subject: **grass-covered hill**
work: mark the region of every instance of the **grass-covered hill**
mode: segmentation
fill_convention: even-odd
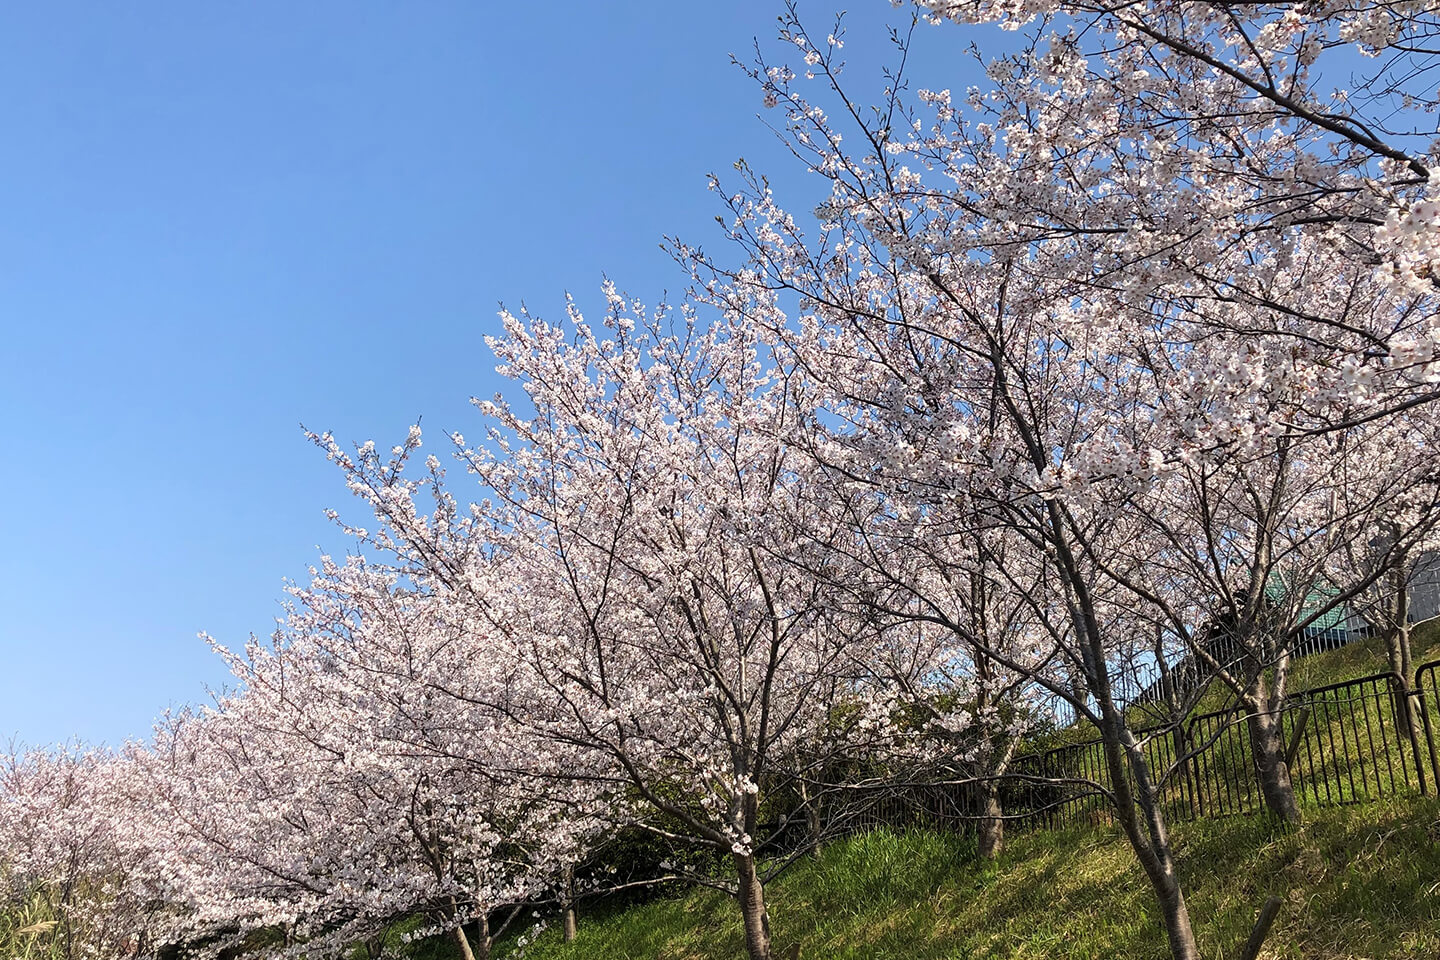
[[[1290,688],[1296,690],[1327,685],[1389,670],[1384,640],[1379,635],[1352,643],[1342,648],[1294,661],[1291,672]],[[1415,625],[1412,629],[1411,644],[1413,661],[1417,666],[1440,658],[1440,618],[1435,618]],[[1406,679],[1413,682],[1413,676]]]
[[[878,831],[832,845],[820,860],[801,863],[775,883],[769,892],[778,956],[800,947],[800,958],[942,960],[1018,958],[1122,960],[1165,956],[1167,947],[1151,894],[1124,839],[1109,830],[1013,834],[1007,854],[995,865],[977,861],[967,837],[939,833]],[[1308,807],[1304,825],[1291,831],[1263,817],[1234,817],[1180,824],[1175,829],[1191,913],[1206,957],[1234,957],[1269,894],[1282,896],[1284,905],[1262,957],[1313,960],[1396,957],[1440,958],[1440,800],[1414,798],[1325,809]],[[528,960],[729,960],[745,954],[736,906],[717,892],[698,890],[623,908],[592,907],[575,942],[565,945],[552,928],[524,951]],[[1384,641],[1377,637],[1295,662],[1290,688],[1298,691],[1386,671]],[[1440,658],[1439,619],[1417,626],[1412,641],[1416,664]],[[1224,691],[1212,691],[1206,710],[1224,706]]]
[[[804,862],[776,881],[770,892],[775,937],[780,957],[799,944],[801,957],[819,960],[947,960],[1005,958],[1121,960],[1162,957],[1167,952],[1158,913],[1125,841],[1111,832],[1089,831],[1019,835],[998,864],[976,861],[966,838],[950,834],[873,832],[832,845],[818,861]],[[1285,903],[1262,956],[1302,960],[1440,956],[1440,801],[1416,799],[1308,812],[1308,822],[1292,831],[1256,817],[1183,824],[1176,831],[1190,908],[1205,957],[1228,958],[1248,934],[1259,906],[1273,893]],[[566,945],[552,928],[524,951],[528,960],[730,960],[743,956],[743,940],[735,904],[714,891],[693,891],[622,909],[593,908],[582,916],[579,937]]]

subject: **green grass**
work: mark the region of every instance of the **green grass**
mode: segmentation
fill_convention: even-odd
[[[1420,789],[1415,750],[1397,716],[1388,687],[1381,681],[1358,687],[1346,687],[1307,699],[1308,710],[1289,709],[1282,719],[1285,742],[1298,746],[1290,770],[1301,806],[1327,806],[1340,803],[1367,802]],[[1200,757],[1170,781],[1163,794],[1171,818],[1260,811],[1263,802],[1254,778],[1248,733],[1241,714],[1217,710],[1229,692],[1214,688],[1184,727],[1191,746],[1210,742]],[[1379,669],[1374,658],[1384,656],[1378,639],[1298,661],[1306,667],[1308,683],[1293,684],[1292,692],[1372,675]],[[1102,750],[1092,729],[1076,727],[1078,745],[1063,755],[1050,758],[1049,764],[1063,763],[1070,775],[1105,777]],[[1180,744],[1177,735],[1166,733],[1147,739],[1146,754],[1154,771],[1167,771]],[[1420,658],[1440,654],[1440,621],[1421,626],[1416,650]],[[1105,806],[1097,797],[1075,802],[1059,812],[1071,817],[1082,816],[1086,808]],[[1429,755],[1423,727],[1417,729],[1420,765],[1430,781]],[[1440,703],[1425,703],[1433,731],[1440,734]],[[1303,719],[1300,741],[1291,740]]]
[[[1384,637],[1373,636],[1337,649],[1292,660],[1286,690],[1295,693],[1387,672],[1390,668]],[[1440,617],[1413,626],[1411,635],[1412,659],[1415,667],[1440,659]],[[1233,692],[1217,683],[1212,686],[1193,712],[1198,714],[1225,709],[1234,703]],[[1406,682],[1413,684],[1415,678],[1411,675]]]
[[[969,838],[950,833],[880,830],[835,843],[817,861],[805,860],[768,888],[778,957],[797,944],[807,960],[1149,960],[1167,953],[1157,909],[1126,842],[1110,829],[1012,834],[1007,852],[996,864],[977,861]],[[1305,824],[1290,830],[1259,816],[1176,824],[1174,845],[1203,957],[1227,960],[1244,940],[1260,904],[1273,893],[1284,903],[1263,956],[1271,960],[1342,960],[1440,957],[1440,800],[1412,798],[1307,811]],[[745,955],[737,907],[729,897],[697,889],[644,903],[583,909],[578,940],[564,945],[553,925],[523,952],[530,960],[737,960]],[[31,903],[0,912],[0,957],[39,960],[57,956],[52,938],[16,935],[19,928],[43,919],[43,905]],[[414,960],[454,960],[456,952],[450,940],[433,938],[401,948]]]
[[[1384,639],[1377,636],[1355,642],[1339,649],[1312,655],[1292,661],[1287,689],[1293,693],[1387,672],[1389,665]],[[1022,753],[1031,753],[1090,741],[1097,737],[1094,728],[1086,722],[1078,721],[1069,726],[1048,731],[1032,737]],[[1414,625],[1412,629],[1412,658],[1416,667],[1440,659],[1440,617]],[[1225,710],[1235,702],[1234,692],[1215,682],[1191,711],[1192,716]],[[1135,728],[1146,728],[1164,721],[1153,705],[1139,705],[1127,709],[1126,714]],[[1413,684],[1415,677],[1406,680]]]
[[[802,864],[772,884],[769,893],[778,954],[799,943],[802,957],[832,960],[945,960],[1005,958],[1123,960],[1164,956],[1165,940],[1147,887],[1125,842],[1106,830],[1016,835],[1007,854],[995,865],[974,861],[968,840],[939,833],[878,831],[835,844],[816,862]],[[1285,903],[1263,956],[1279,960],[1440,956],[1440,804],[1429,798],[1312,812],[1304,826],[1289,831],[1261,818],[1238,818],[1182,825],[1175,832],[1189,904],[1204,957],[1224,960],[1246,938],[1260,904],[1273,893]],[[722,894],[699,890],[614,912],[582,915],[580,937],[567,946],[551,928],[524,952],[528,960],[729,960],[743,956],[743,940],[736,905]]]
[[[799,943],[804,958],[949,960],[1149,958],[1165,955],[1164,938],[1150,892],[1126,844],[1108,829],[1012,834],[1010,849],[996,865],[974,861],[971,841],[949,833],[875,831],[832,846],[818,862],[804,862],[771,886],[769,893],[778,956]],[[1310,795],[1318,786],[1301,778],[1306,823],[1289,831],[1260,816],[1175,824],[1176,844],[1191,913],[1204,957],[1225,960],[1246,937],[1258,906],[1273,893],[1285,903],[1264,955],[1272,960],[1331,960],[1391,957],[1440,958],[1440,803],[1432,799],[1395,799],[1338,807],[1315,807]],[[553,927],[523,952],[529,960],[728,960],[744,956],[738,910],[730,899],[712,891],[696,891],[626,907],[595,905],[583,914],[579,939],[564,945]],[[1376,638],[1295,662],[1292,691],[1379,673],[1387,668],[1383,641]],[[0,911],[0,958],[34,960],[58,956],[56,938],[17,931],[49,917],[39,900]],[[1417,626],[1413,638],[1415,663],[1440,659],[1440,619]],[[404,947],[411,960],[452,960],[456,953],[451,940],[431,938]],[[1236,748],[1230,760],[1248,769],[1246,753]],[[1322,775],[1339,787],[1339,771]]]
[[[1384,639],[1377,635],[1335,650],[1294,661],[1291,672],[1290,688],[1296,690],[1322,686],[1390,670]],[[1440,658],[1440,618],[1436,618],[1412,626],[1411,642],[1413,663],[1417,666]],[[1413,675],[1406,680],[1413,683]]]
[[[1287,686],[1288,691],[1294,693],[1386,672],[1390,670],[1384,637],[1373,636],[1337,649],[1292,660]],[[1440,617],[1413,626],[1411,637],[1412,659],[1415,667],[1440,658]],[[1217,684],[1213,686],[1195,712],[1199,713],[1223,709],[1233,702],[1233,693]],[[1411,675],[1406,682],[1413,684],[1415,678]]]
[[[22,902],[6,905],[0,904],[0,956],[8,960],[53,960],[64,955],[58,936],[51,935],[50,928],[54,918],[42,897],[35,895]]]
[[[776,942],[781,951],[799,942],[806,958],[1110,958],[1162,956],[1165,950],[1159,919],[1127,845],[1110,834],[1083,830],[1015,836],[1010,852],[997,866],[973,863],[964,839],[942,834],[876,832],[835,846],[819,864],[806,864],[778,882],[770,894]],[[1303,753],[1299,785],[1307,823],[1290,832],[1261,817],[1236,817],[1175,825],[1191,910],[1205,956],[1223,960],[1246,938],[1258,907],[1271,892],[1286,900],[1265,955],[1272,958],[1440,957],[1440,803],[1394,799],[1335,808],[1317,807],[1325,780],[1339,796],[1373,801],[1360,772],[1381,760],[1359,745],[1347,760],[1326,749],[1323,768],[1305,773],[1314,759]],[[592,960],[628,958],[702,960],[743,956],[743,940],[735,907],[718,893],[698,892],[590,918],[579,941],[567,947],[550,931],[525,952],[533,960]],[[1290,689],[1299,692],[1388,670],[1383,639],[1377,637],[1295,662]],[[1440,619],[1416,626],[1412,639],[1415,664],[1440,659]],[[1313,743],[1341,736],[1339,720],[1319,711],[1311,719]],[[1249,752],[1231,743],[1218,760],[1237,764],[1248,783]]]

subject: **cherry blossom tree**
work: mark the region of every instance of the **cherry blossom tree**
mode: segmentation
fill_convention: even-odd
[[[1056,294],[1010,273],[957,258],[942,299],[934,295],[935,278],[906,271],[855,241],[840,255],[860,260],[853,273],[837,274],[830,255],[811,270],[791,267],[809,253],[775,228],[786,221],[762,190],[741,217],[738,235],[762,238],[746,270],[707,277],[707,288],[723,309],[761,317],[799,357],[797,364],[830,388],[834,421],[848,425],[835,444],[846,449],[827,458],[899,498],[895,515],[945,517],[955,543],[964,544],[998,528],[1027,549],[1010,551],[994,573],[1016,581],[1027,612],[1059,656],[1025,659],[954,617],[948,622],[987,656],[1061,699],[1103,734],[1109,783],[1090,785],[1106,794],[1156,891],[1178,957],[1197,955],[1159,798],[1160,784],[1114,690],[1114,652],[1135,633],[1101,576],[1096,559],[1123,534],[1122,518],[1088,487],[1060,497],[1062,471],[1093,452],[1077,447],[1107,406],[1085,402],[1096,392],[1089,352],[1034,347],[1061,339],[1047,332],[1055,323],[1069,324],[1078,337],[1084,330],[1068,289]],[[798,333],[781,318],[777,291],[801,285],[813,318],[802,318]],[[948,586],[928,601],[942,607],[955,592]],[[834,325],[819,323],[822,310]]]
[[[65,958],[142,956],[167,939],[180,921],[174,890],[160,864],[162,852],[143,828],[145,804],[133,766],[122,756],[110,751],[73,745],[49,750],[39,749],[13,753],[0,760],[0,894],[8,901],[22,901],[38,895],[45,903],[54,925],[48,934]]]
[[[1384,471],[1378,475],[1379,482],[1392,485],[1393,509],[1373,519],[1369,530],[1351,540],[1345,558],[1349,566],[1345,582],[1365,585],[1355,597],[1354,606],[1372,630],[1385,637],[1389,667],[1407,684],[1413,679],[1414,665],[1410,647],[1411,597],[1414,583],[1422,574],[1424,561],[1440,546],[1440,531],[1435,530],[1434,505],[1426,496],[1431,491],[1420,485],[1403,486]],[[1386,432],[1372,454],[1379,463],[1389,465],[1406,458],[1431,459],[1435,441],[1433,421],[1422,413],[1418,416],[1398,417],[1386,425]]]
[[[825,599],[828,533],[816,528],[803,459],[782,438],[804,402],[783,370],[768,365],[752,332],[741,325],[703,324],[687,310],[646,313],[611,290],[604,324],[592,327],[572,305],[565,324],[552,325],[526,313],[503,315],[506,336],[491,340],[504,372],[529,395],[525,409],[499,399],[477,403],[488,424],[484,446],[452,438],[490,499],[462,508],[433,456],[425,476],[407,479],[403,467],[420,440],[415,434],[387,460],[365,445],[353,456],[327,437],[318,438],[381,518],[381,530],[365,532],[374,544],[407,560],[411,575],[474,613],[506,641],[492,656],[514,667],[490,696],[496,705],[554,747],[535,751],[530,769],[536,775],[604,783],[637,804],[633,824],[676,843],[707,849],[729,861],[733,879],[718,883],[738,898],[751,957],[768,958],[772,944],[763,884],[792,858],[768,847],[761,820],[769,798],[791,794],[826,761],[814,744],[859,751],[886,734],[888,701],[864,684],[862,633],[850,631]]]
[[[272,642],[225,654],[240,688],[161,724],[153,748],[12,756],[0,801],[4,880],[11,889],[49,891],[71,955],[137,953],[167,937],[218,950],[278,930],[277,954],[320,956],[361,940],[381,950],[389,923],[419,912],[467,957],[486,957],[499,934],[542,899],[570,900],[574,866],[603,829],[640,829],[676,847],[673,870],[736,896],[751,958],[772,955],[765,883],[805,849],[783,841],[800,818],[822,839],[821,796],[857,757],[884,775],[945,759],[982,790],[982,849],[999,850],[1004,818],[995,784],[1006,776],[1103,796],[1153,889],[1176,960],[1199,957],[1161,798],[1198,745],[1173,740],[1207,682],[1226,685],[1243,705],[1265,803],[1287,821],[1299,818],[1278,732],[1290,661],[1307,631],[1349,602],[1368,603],[1405,671],[1406,567],[1432,544],[1438,511],[1433,404],[1440,375],[1435,269],[1440,208],[1433,137],[1435,11],[1421,5],[926,1],[927,17],[1017,30],[1011,52],[980,63],[988,83],[963,92],[909,89],[904,35],[876,107],[864,107],[842,84],[843,20],[819,42],[790,8],[780,27],[803,67],[758,60],[748,67],[787,144],[826,193],[812,220],[793,215],[743,162],[735,186],[717,180],[739,266],[675,243],[696,285],[681,308],[647,311],[608,288],[604,321],[592,326],[572,302],[561,324],[510,311],[492,346],[521,397],[479,402],[483,442],[450,437],[478,501],[460,495],[435,456],[418,465],[419,427],[388,454],[315,436],[377,518],[373,530],[351,526],[372,559],[322,564]],[[1103,775],[1039,777],[1011,768],[1027,720],[1058,703],[1100,736]],[[1134,671],[1149,661],[1165,672],[1188,661],[1198,682],[1169,684],[1159,715],[1133,710]]]
[[[1200,5],[1165,3],[992,3],[982,0],[928,0],[915,4],[933,20],[996,24],[1023,35],[1022,50],[989,66],[994,89],[967,98],[977,115],[964,142],[986,147],[992,171],[1007,171],[973,199],[1024,242],[1086,235],[1112,266],[1136,264],[1131,274],[1148,286],[1181,273],[1208,283],[1214,296],[1255,310],[1257,332],[1275,327],[1264,317],[1274,303],[1264,289],[1265,271],[1226,269],[1225,250],[1247,250],[1250,264],[1281,256],[1300,231],[1331,263],[1364,266],[1392,290],[1397,308],[1381,326],[1351,324],[1325,310],[1281,314],[1302,323],[1317,360],[1333,352],[1332,369],[1367,369],[1381,385],[1385,405],[1427,404],[1435,395],[1434,168],[1436,13],[1422,3]],[[958,145],[952,132],[938,155],[923,147],[916,157],[940,159]]]
[[[508,927],[529,914],[557,882],[562,865],[573,860],[591,822],[572,798],[558,806],[545,786],[511,777],[517,732],[499,717],[436,690],[434,679],[463,690],[467,667],[486,662],[483,649],[439,605],[402,587],[393,573],[356,560],[340,566],[327,560],[309,587],[294,590],[295,606],[271,644],[250,643],[242,655],[223,650],[240,687],[207,710],[178,714],[160,729],[149,762],[162,819],[172,824],[169,849],[193,918],[192,937],[216,947],[245,940],[254,931],[283,929],[287,953],[323,956],[358,940],[382,943],[389,925],[418,913],[429,921],[421,930],[451,935],[463,956],[484,958]]]
[[[1014,546],[999,529],[981,529],[969,514],[919,504],[899,485],[890,488],[877,474],[860,483],[852,469],[867,455],[833,445],[812,450],[827,465],[815,475],[838,522],[849,523],[854,536],[829,547],[839,557],[832,567],[831,592],[836,602],[853,604],[852,620],[867,623],[878,636],[867,667],[878,684],[893,686],[904,708],[917,716],[915,740],[903,758],[898,749],[887,775],[900,781],[940,777],[974,792],[980,856],[996,858],[1003,847],[1005,817],[999,790],[1023,737],[1042,716],[1044,699],[1030,678],[1057,650],[1031,616],[1024,590],[1043,591],[1043,583],[1019,585],[1020,565],[1009,561]]]
[[[1420,430],[1401,434],[1372,424],[1303,440],[1283,435],[1255,455],[1181,466],[1135,501],[1134,509],[1143,520],[1144,534],[1124,546],[1133,573],[1117,574],[1117,580],[1136,595],[1136,602],[1155,606],[1165,630],[1184,641],[1182,648],[1203,674],[1229,687],[1245,711],[1257,779],[1269,810],[1291,823],[1300,817],[1290,780],[1280,726],[1290,665],[1316,631],[1346,617],[1354,602],[1404,568],[1404,557],[1429,534],[1435,521],[1436,471]],[[1394,534],[1384,549],[1370,550],[1367,570],[1347,570],[1352,545],[1371,538],[1378,526]],[[1210,598],[1211,609],[1204,619],[1197,618],[1194,597]]]
[[[739,189],[720,185],[744,264],[734,268],[677,243],[711,304],[765,328],[825,405],[837,452],[820,451],[832,468],[886,490],[911,516],[948,516],[968,537],[999,527],[1027,546],[1000,569],[1038,572],[1049,593],[1029,592],[1031,612],[1062,654],[1031,676],[1101,732],[1113,806],[1160,900],[1175,957],[1197,954],[1157,795],[1168,772],[1152,770],[1117,688],[1116,668],[1135,651],[1191,636],[1211,596],[1184,591],[1186,577],[1145,569],[1166,531],[1145,520],[1182,521],[1160,504],[1198,470],[1235,475],[1250,467],[1286,476],[1302,461],[1317,471],[1321,438],[1415,409],[1433,398],[1434,291],[1391,245],[1394,212],[1408,203],[1356,178],[1385,170],[1393,158],[1371,155],[1328,166],[1335,131],[1257,113],[1235,77],[1196,58],[1132,42],[1135,28],[1099,18],[1091,31],[1100,50],[1087,57],[1080,40],[1046,22],[1013,54],[986,65],[993,88],[956,100],[946,90],[908,93],[903,71],[891,73],[878,106],[868,110],[846,95],[839,79],[844,32],[836,26],[824,43],[811,39],[791,10],[781,29],[838,108],[836,121],[804,93],[799,73],[761,58],[751,70],[769,106],[783,109],[787,143],[829,189],[812,235],[776,201],[765,181],[741,165]],[[1324,485],[1311,479],[1275,523],[1315,520],[1296,540],[1319,545]],[[1205,535],[1265,544],[1237,499],[1230,514],[1201,520]],[[1257,568],[1232,556],[1223,576]],[[1302,615],[1281,627],[1283,639],[1303,628]]]

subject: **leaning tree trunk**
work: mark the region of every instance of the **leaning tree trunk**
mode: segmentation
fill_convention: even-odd
[[[1182,889],[1171,872],[1161,883],[1156,883],[1152,876],[1152,884],[1160,904],[1172,960],[1201,960]]]
[[[490,955],[491,941],[488,917],[483,907],[478,911],[477,923],[478,931],[474,945],[465,932],[463,922],[461,922],[459,905],[452,897],[446,914],[449,920],[454,923],[452,934],[460,953],[462,960],[489,960]]]
[[[458,925],[453,929],[453,934],[459,948],[463,960],[477,960],[476,956],[472,949],[470,942],[463,929],[463,925]]]
[[[1278,710],[1261,710],[1251,707],[1246,717],[1255,772],[1267,810],[1281,821],[1290,824],[1299,824],[1301,817],[1291,778]]]
[[[747,954],[750,960],[770,960],[772,955],[769,919],[762,885],[757,872],[753,855],[736,853],[733,857],[738,877],[738,896],[744,924]]]
[[[1116,816],[1151,885],[1161,910],[1172,960],[1201,960],[1169,841],[1168,829],[1144,754],[1125,728],[1123,719],[1113,710],[1107,710],[1102,729],[1104,754],[1110,775]]]

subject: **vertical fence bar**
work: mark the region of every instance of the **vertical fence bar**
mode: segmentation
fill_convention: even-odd
[[[1418,709],[1423,710],[1423,706],[1417,698],[1412,704],[1412,693],[1407,687],[1409,678],[1397,676],[1396,702],[1400,712],[1399,721],[1410,744],[1419,790],[1422,795],[1428,793],[1428,785],[1431,779],[1427,774],[1420,744],[1419,726],[1414,712]]]
[[[1388,721],[1394,732],[1395,746],[1398,752],[1397,761],[1401,772],[1402,792],[1410,790],[1415,783],[1408,758],[1412,753],[1407,749],[1409,738],[1406,716],[1408,701],[1403,681],[1396,674],[1387,674],[1386,679],[1386,691],[1389,701]]]
[[[1440,749],[1437,749],[1437,733],[1431,714],[1440,709],[1440,686],[1436,682],[1437,672],[1440,668],[1440,660],[1419,666],[1415,672],[1415,690],[1416,704],[1421,714],[1423,731],[1431,766],[1431,783],[1436,785],[1435,793],[1440,794]],[[1427,693],[1425,682],[1428,677],[1429,689]]]
[[[1248,730],[1242,731],[1243,715],[1236,709],[1225,716],[1226,730],[1230,746],[1228,757],[1229,761],[1226,765],[1228,773],[1227,781],[1233,786],[1234,800],[1230,814],[1248,813],[1250,804],[1250,786],[1254,779],[1250,774],[1253,767],[1248,748]]]
[[[1207,731],[1207,738],[1213,739],[1213,746],[1207,753],[1207,763],[1215,783],[1215,791],[1212,797],[1212,816],[1225,816],[1230,793],[1228,779],[1225,774],[1223,760],[1227,730],[1217,722],[1219,718],[1212,716],[1207,726],[1214,727],[1213,731]]]
[[[1302,748],[1306,757],[1306,767],[1309,774],[1308,778],[1316,804],[1322,803],[1320,797],[1320,785],[1324,788],[1325,798],[1324,802],[1329,804],[1331,795],[1328,777],[1324,775],[1324,754],[1319,749],[1319,727],[1313,698],[1306,697],[1305,703],[1310,713],[1310,719],[1301,735]],[[1317,779],[1317,752],[1320,758],[1318,769],[1320,774]]]
[[[1376,796],[1384,796],[1384,790],[1374,737],[1374,730],[1370,718],[1371,703],[1374,697],[1366,694],[1367,689],[1378,693],[1378,684],[1371,682],[1360,688],[1360,706],[1364,722],[1363,727],[1369,748],[1368,757],[1375,774]],[[1385,753],[1386,768],[1390,775],[1393,790],[1393,770],[1390,765],[1390,752],[1386,748]],[[1376,704],[1377,722],[1380,722],[1378,701]]]
[[[1343,757],[1343,765],[1350,788],[1350,801],[1359,800],[1365,788],[1363,768],[1360,772],[1360,782],[1357,788],[1355,781],[1355,766],[1351,752],[1351,739],[1353,732],[1353,711],[1337,689],[1330,698],[1334,705],[1339,731],[1339,748],[1336,754],[1338,767]]]
[[[1202,777],[1200,751],[1188,761],[1191,765],[1192,789],[1196,799],[1198,810],[1198,817],[1206,817],[1205,804],[1204,783]],[[1194,731],[1198,718],[1186,724],[1187,739],[1190,744],[1197,742]]]

